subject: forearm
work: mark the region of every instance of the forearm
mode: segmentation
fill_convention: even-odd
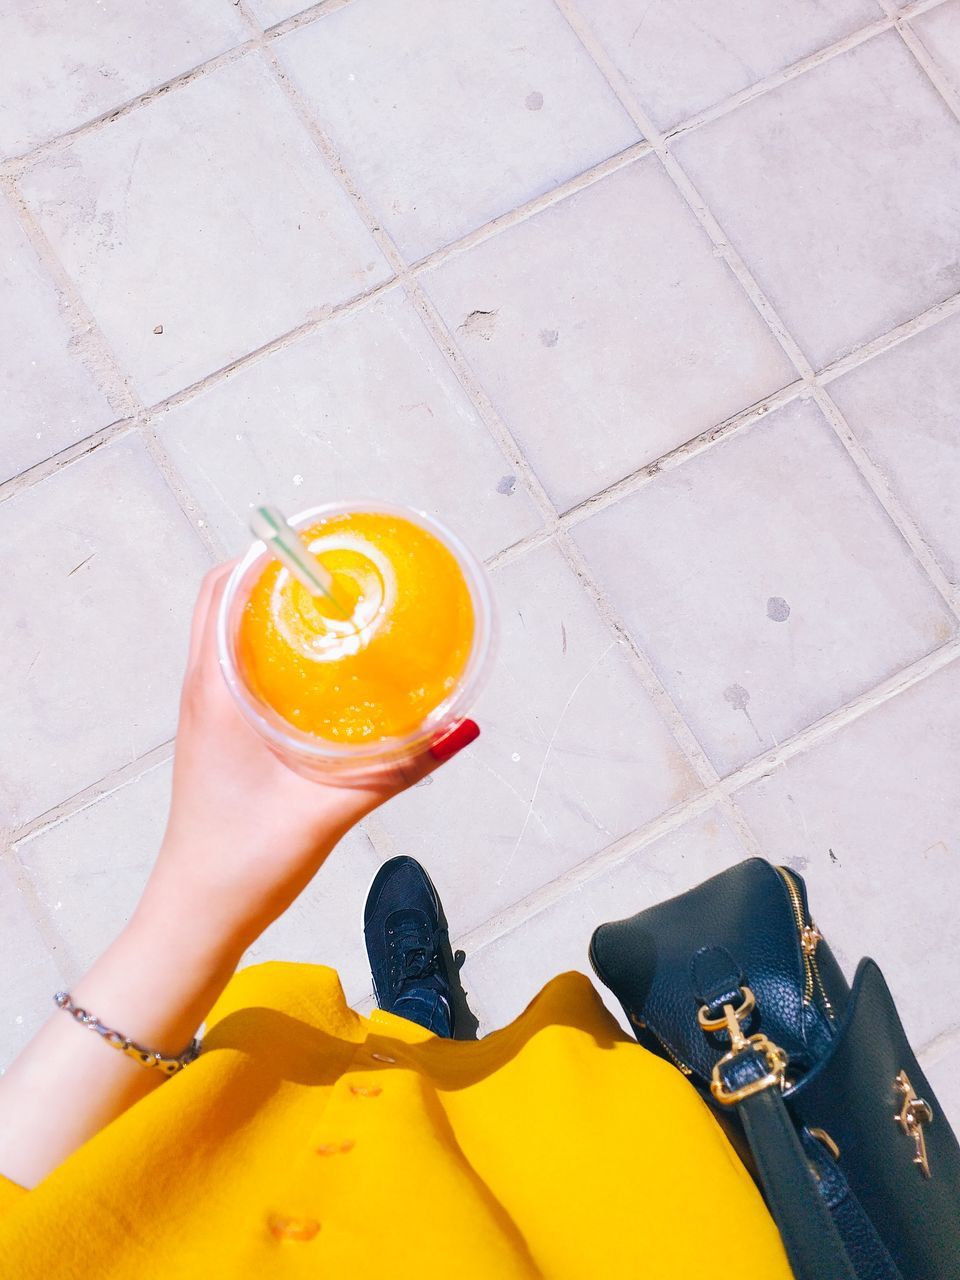
[[[0,1172],[26,1188],[34,1186],[68,1156],[138,1100],[164,1083],[166,1076],[111,1048],[104,1039],[52,1005],[52,1016],[0,1080]],[[206,928],[184,904],[163,906],[148,894],[123,932],[70,992],[75,1002],[134,1041],[172,1056],[186,1048],[234,970],[247,940],[227,930]]]

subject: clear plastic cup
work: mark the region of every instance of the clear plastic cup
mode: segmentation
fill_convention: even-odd
[[[230,576],[222,598],[218,620],[219,664],[228,687],[246,721],[287,765],[305,777],[360,785],[377,782],[425,751],[435,739],[456,726],[474,704],[487,677],[493,659],[496,625],[489,583],[483,565],[454,534],[427,514],[392,503],[359,501],[328,504],[308,509],[288,521],[299,530],[327,517],[360,513],[380,513],[400,517],[428,531],[453,555],[467,585],[474,612],[473,643],[468,661],[455,687],[412,733],[359,744],[338,743],[301,730],[282,717],[248,684],[237,652],[240,621],[252,588],[272,560],[262,541],[255,541]]]

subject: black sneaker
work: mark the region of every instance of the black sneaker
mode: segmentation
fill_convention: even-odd
[[[425,870],[412,857],[400,856],[389,860],[379,869],[369,889],[364,911],[364,936],[378,1004],[382,1009],[406,1018],[443,1037],[452,1038],[454,1018],[451,991],[452,966],[446,922],[438,895]]]

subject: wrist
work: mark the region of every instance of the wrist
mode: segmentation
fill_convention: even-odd
[[[167,936],[175,940],[192,954],[238,960],[269,922],[260,920],[263,903],[250,901],[253,896],[236,873],[237,851],[233,852],[233,863],[226,851],[212,851],[206,841],[198,851],[197,841],[168,830],[160,849],[155,865],[130,923],[142,934],[157,939]]]
[[[126,926],[93,966],[71,989],[73,1000],[120,1034],[170,1057],[184,1050],[235,970],[244,949],[240,940],[217,931],[196,927],[184,913],[166,909],[159,899],[146,894]]]
[[[152,956],[158,960],[174,958],[178,967],[189,966],[195,973],[213,976],[221,971],[232,972],[252,940],[247,929],[225,911],[210,908],[207,903],[193,895],[182,893],[176,897],[151,879],[118,941],[123,943],[139,956]]]

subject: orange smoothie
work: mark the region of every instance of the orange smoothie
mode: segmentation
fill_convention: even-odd
[[[362,511],[328,516],[300,530],[302,541],[333,576],[336,602],[314,597],[279,563],[271,561],[254,584],[240,618],[236,650],[246,685],[294,728],[336,744],[357,745],[413,734],[457,687],[470,658],[476,625],[470,590],[454,555],[429,531],[395,514]]]

